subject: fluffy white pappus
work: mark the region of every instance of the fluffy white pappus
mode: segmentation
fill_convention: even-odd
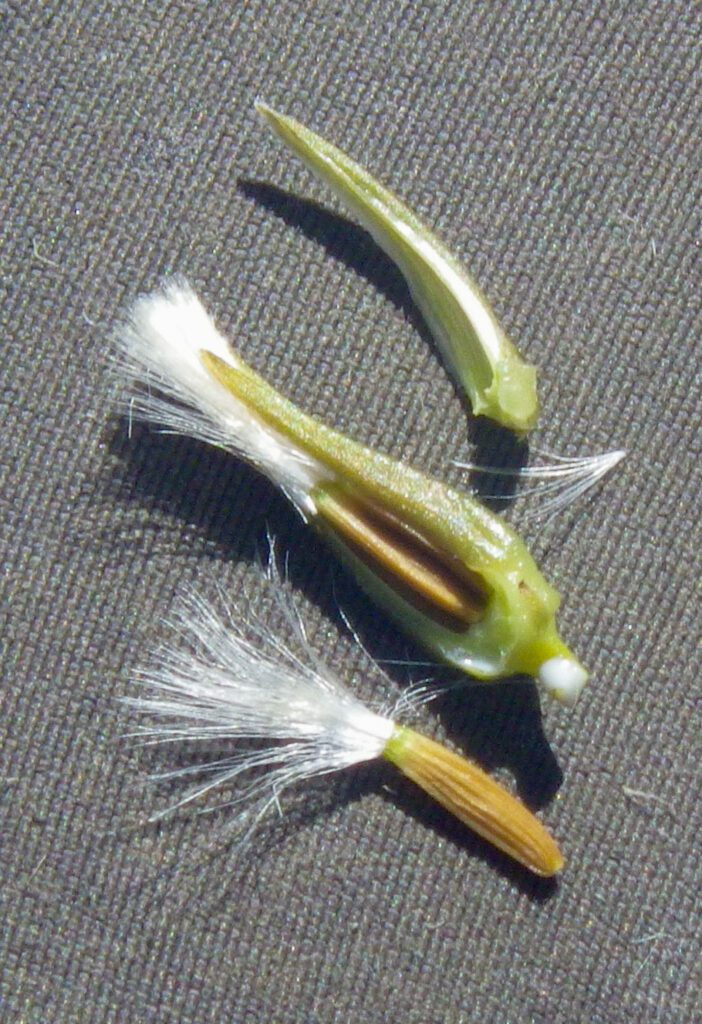
[[[123,405],[126,413],[152,423],[166,430],[186,435],[232,452],[246,459],[281,487],[305,518],[316,512],[308,494],[319,480],[330,475],[321,464],[268,425],[208,372],[201,358],[202,351],[210,352],[233,367],[242,365],[235,352],[216,326],[193,290],[183,278],[176,278],[165,283],[160,291],[139,298],[115,333],[117,375],[128,385]]]
[[[626,456],[626,450],[615,450],[592,456],[568,458],[545,452],[539,454],[551,460],[551,464],[527,466],[517,468],[488,466],[471,463],[457,462],[458,466],[476,473],[498,477],[516,478],[527,482],[527,486],[520,491],[520,495],[539,499],[538,504],[526,513],[529,518],[549,518],[556,515],[578,499],[593,487]],[[493,499],[505,497],[501,495],[492,495]]]
[[[285,610],[299,640],[300,655],[257,619],[250,619],[245,632],[228,613],[221,615],[200,596],[190,593],[182,598],[169,625],[177,642],[156,650],[150,666],[140,672],[135,680],[147,694],[125,700],[135,711],[151,718],[134,733],[147,743],[206,743],[224,749],[232,741],[244,741],[243,749],[202,764],[175,769],[151,777],[160,780],[199,775],[198,782],[173,805],[153,817],[160,818],[216,788],[236,782],[235,796],[225,802],[241,807],[233,823],[256,822],[271,806],[277,806],[280,793],[292,784],[379,757],[395,728],[393,721],[376,713],[354,697],[335,675],[317,659],[292,608]]]

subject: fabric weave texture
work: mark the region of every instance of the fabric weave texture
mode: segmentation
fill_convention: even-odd
[[[0,437],[0,794],[0,1020],[20,1024],[172,1022],[500,1024],[678,1024],[702,1020],[700,870],[702,729],[700,670],[702,397],[700,283],[702,71],[700,7],[686,0],[445,2],[150,0],[13,0],[0,4],[2,111],[0,254],[3,431]],[[556,886],[530,880],[381,765],[323,781],[285,803],[282,815],[242,850],[227,835],[227,809],[145,824],[175,793],[141,784],[184,752],[135,747],[128,710],[118,702],[184,583],[227,597],[238,615],[254,604],[275,626],[277,616],[257,566],[269,530],[283,554],[312,643],[356,693],[373,702],[395,699],[411,678],[445,671],[396,663],[424,657],[377,614],[281,497],[255,473],[224,453],[128,424],[117,415],[108,351],[111,328],[133,298],[174,272],[186,275],[245,358],[304,408],[346,432],[462,487],[469,482],[456,460],[516,464],[525,452],[506,432],[472,420],[393,265],[268,131],[252,110],[257,97],[297,117],[340,146],[401,195],[467,263],[525,357],[539,368],[542,418],[531,445],[570,455],[627,447],[630,455],[595,495],[543,526],[523,525],[544,570],[564,594],[561,629],[593,675],[574,712],[541,703],[529,682],[449,691],[411,723],[476,758],[537,810],[561,842],[568,864]],[[340,607],[388,676],[375,675],[340,619]],[[519,502],[506,513],[520,524]]]

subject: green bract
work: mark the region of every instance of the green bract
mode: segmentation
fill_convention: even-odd
[[[469,397],[475,414],[486,416],[519,433],[524,433],[534,427],[538,414],[535,369],[524,362],[506,335],[477,284],[438,239],[398,198],[340,150],[294,120],[258,102],[257,109],[276,133],[350,208],[377,242],[397,264],[404,275],[414,298],[434,335],[450,368]]]
[[[310,517],[368,592],[408,634],[446,662],[484,680],[523,672],[538,677],[550,692],[565,703],[573,703],[587,676],[556,632],[555,614],[560,602],[559,594],[543,579],[521,538],[499,517],[475,500],[331,429],[301,411],[243,363],[227,361],[204,350],[199,354],[204,366],[235,399],[302,455],[310,457],[325,470],[309,491],[309,500],[316,513]]]

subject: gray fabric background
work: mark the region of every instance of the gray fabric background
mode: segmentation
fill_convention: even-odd
[[[700,33],[701,5],[688,2],[317,2],[26,0],[0,4],[2,115],[0,246],[3,428],[0,440],[2,578],[0,1019],[10,1022],[162,1022],[603,1024],[702,1021],[700,963],[700,421]],[[183,582],[228,592],[238,612],[268,599],[255,565],[268,524],[290,560],[291,583],[316,646],[358,694],[395,697],[412,673],[391,665],[387,681],[374,677],[339,620],[340,602],[376,658],[418,656],[378,617],[271,487],[233,459],[137,427],[131,440],[113,410],[106,354],[110,326],[132,298],[172,271],[185,272],[247,358],[305,408],[354,435],[459,485],[467,481],[454,459],[518,460],[508,436],[470,420],[394,269],[263,127],[251,109],[257,95],[301,118],[356,156],[405,197],[467,262],[525,355],[539,366],[543,416],[533,444],[573,455],[626,446],[630,457],[596,496],[542,529],[510,510],[564,595],[561,629],[594,674],[575,712],[540,704],[530,683],[466,690],[423,709],[419,725],[473,755],[526,798],[559,837],[569,863],[559,885],[539,884],[486,848],[382,766],[326,781],[285,803],[286,815],[242,852],[230,841],[227,811],[145,826],[144,820],[176,794],[142,785],[144,772],[170,766],[176,752],[142,752],[124,739],[130,715],[118,702]]]

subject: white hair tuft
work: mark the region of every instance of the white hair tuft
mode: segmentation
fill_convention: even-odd
[[[181,599],[168,626],[178,641],[155,650],[151,665],[137,674],[136,681],[147,693],[125,700],[137,712],[152,719],[134,733],[147,743],[183,743],[245,741],[245,749],[203,764],[167,771],[151,778],[163,780],[205,774],[175,805],[156,815],[157,819],[219,787],[235,781],[241,786],[232,802],[241,805],[241,821],[257,818],[277,802],[281,792],[291,784],[379,757],[393,732],[394,722],[376,713],[357,700],[310,649],[293,609],[286,610],[299,638],[299,655],[257,619],[251,619],[245,631],[228,612],[221,616],[202,597],[190,592]],[[277,590],[281,604],[286,598]]]
[[[534,465],[515,468],[481,465],[469,462],[455,462],[458,467],[489,476],[515,478],[528,484],[519,493],[519,497],[533,497],[540,500],[525,514],[528,518],[540,519],[553,517],[573,503],[593,487],[626,456],[626,450],[614,450],[596,455],[570,458],[546,452],[539,453],[551,460],[550,464]],[[492,495],[491,498],[503,498],[503,495]]]
[[[308,494],[318,481],[329,473],[318,462],[268,425],[208,372],[201,358],[201,352],[210,352],[235,368],[241,363],[235,352],[217,328],[195,293],[183,278],[174,278],[164,284],[161,290],[138,299],[115,335],[117,374],[127,386],[124,404],[125,412],[171,431],[189,436],[238,454],[252,463],[283,489],[305,518],[316,512]]]

